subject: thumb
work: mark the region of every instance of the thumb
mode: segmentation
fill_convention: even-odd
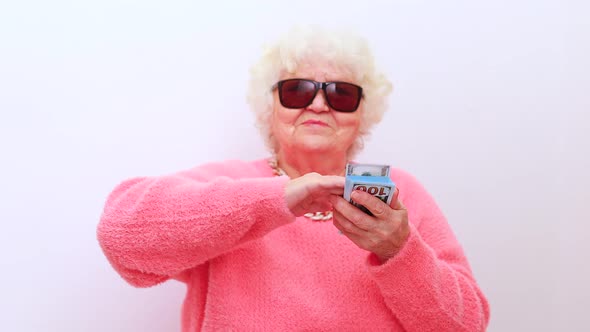
[[[390,207],[395,210],[404,210],[405,208],[405,207],[399,199],[399,188],[396,186],[394,194],[390,204]]]

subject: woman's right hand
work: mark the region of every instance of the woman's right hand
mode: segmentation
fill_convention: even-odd
[[[296,216],[301,216],[309,212],[327,211],[331,210],[332,206],[329,200],[331,195],[343,196],[345,178],[340,176],[334,176],[330,175],[324,176],[317,173],[308,173],[286,183],[285,193],[287,204],[291,212]]]

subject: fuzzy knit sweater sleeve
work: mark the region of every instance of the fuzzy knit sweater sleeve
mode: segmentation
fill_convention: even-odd
[[[386,303],[407,331],[438,331],[469,332],[484,331],[489,321],[489,307],[488,302],[476,283],[462,249],[449,226],[444,216],[434,200],[412,176],[400,170],[396,170],[397,174],[394,180],[400,189],[400,198],[408,210],[411,232],[406,244],[396,256],[382,264],[374,254],[369,255],[367,262],[368,268],[379,287]]]
[[[284,199],[284,188],[288,177],[251,177],[262,172],[251,164],[242,162],[227,162],[222,164],[210,164],[172,175],[129,179],[117,186],[108,198],[97,229],[98,240],[108,260],[122,277],[131,284],[138,287],[149,287],[171,278],[178,278],[184,272],[201,264],[246,242],[263,236],[274,229],[296,219],[289,210]]]

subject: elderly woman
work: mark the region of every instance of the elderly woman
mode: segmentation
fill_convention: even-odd
[[[382,117],[391,85],[375,68],[372,56],[364,40],[349,33],[338,33],[317,29],[300,29],[292,31],[267,51],[253,69],[249,92],[249,100],[273,157],[255,161],[228,161],[203,165],[171,175],[130,179],[117,186],[108,199],[98,227],[98,240],[110,263],[125,280],[136,287],[149,287],[173,278],[187,284],[187,291],[182,313],[182,331],[209,330],[296,330],[485,331],[489,317],[489,307],[471,272],[466,257],[434,200],[412,176],[399,169],[392,169],[391,177],[398,188],[390,205],[362,191],[352,193],[352,198],[372,212],[372,216],[363,212],[342,198],[345,165],[362,146],[362,139]]]

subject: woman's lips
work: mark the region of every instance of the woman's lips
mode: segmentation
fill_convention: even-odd
[[[302,123],[304,125],[314,125],[325,126],[329,126],[325,122],[317,120],[307,120]]]

